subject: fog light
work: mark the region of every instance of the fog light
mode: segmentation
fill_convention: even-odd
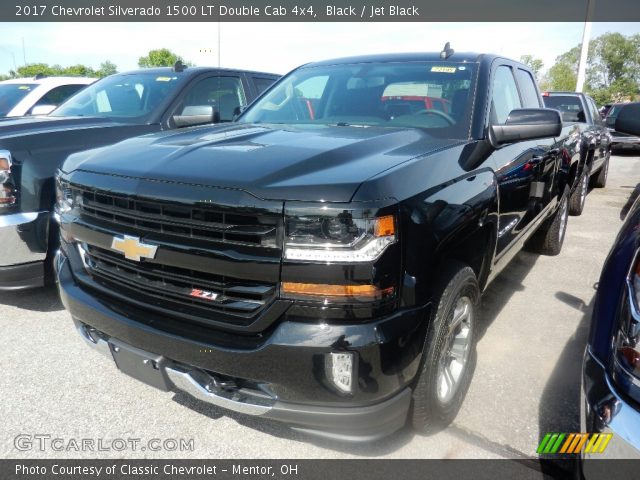
[[[339,353],[331,353],[326,356],[326,365],[327,377],[338,390],[343,393],[353,393],[354,371],[354,354],[347,352],[341,352]]]

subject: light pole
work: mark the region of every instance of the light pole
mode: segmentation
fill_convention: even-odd
[[[221,65],[221,23],[222,22],[218,21],[218,29],[217,27],[218,33],[218,67],[222,66]]]
[[[583,91],[586,75],[586,67],[588,56],[589,44],[592,24],[589,20],[591,19],[595,2],[595,0],[587,0],[587,10],[582,39],[580,59],[578,69],[576,91],[581,92]]]

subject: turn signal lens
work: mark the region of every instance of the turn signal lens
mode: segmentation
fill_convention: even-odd
[[[394,215],[386,215],[388,216],[378,217],[375,221],[375,229],[374,234],[376,237],[395,236],[395,230]]]
[[[283,282],[281,286],[281,290],[283,297],[292,298],[306,298],[315,300],[332,298],[353,300],[360,299],[368,301],[383,299],[393,294],[395,288],[391,287],[384,289],[380,289],[373,285],[342,285],[320,284],[314,284],[287,282]]]

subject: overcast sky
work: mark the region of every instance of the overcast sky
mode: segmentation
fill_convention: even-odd
[[[447,40],[456,51],[492,52],[517,59],[525,53],[543,59],[546,69],[552,65],[556,57],[581,42],[583,23],[310,23],[304,23],[221,23],[221,66],[284,73],[303,63],[337,57],[371,53],[426,51],[439,51]],[[96,68],[105,60],[113,61],[121,72],[136,68],[138,58],[154,48],[168,48],[197,65],[218,65],[218,23],[56,23],[0,23],[0,73],[6,73],[17,64],[41,62],[66,66],[81,63]],[[640,23],[593,23],[591,39],[605,32],[619,32],[627,35],[640,33]],[[22,38],[26,46],[23,56]]]

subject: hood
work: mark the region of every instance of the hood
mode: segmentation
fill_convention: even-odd
[[[243,190],[261,199],[342,202],[349,202],[359,186],[370,177],[411,159],[462,142],[455,140],[435,139],[421,130],[394,128],[311,125],[265,125],[236,124],[228,126],[201,127],[170,133],[148,135],[127,140],[106,148],[79,153],[69,157],[61,169],[67,173],[77,170],[95,173]]]
[[[0,139],[10,137],[48,133],[53,133],[66,130],[116,126],[126,125],[107,118],[81,117],[62,117],[40,116],[17,117],[16,118],[10,117],[0,119]]]

